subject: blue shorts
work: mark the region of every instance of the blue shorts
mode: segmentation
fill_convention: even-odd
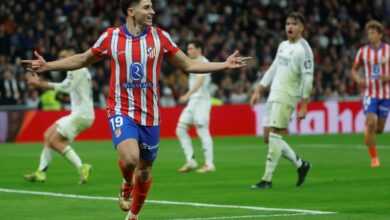
[[[383,118],[387,118],[389,112],[390,106],[390,99],[379,99],[366,96],[363,97],[363,102],[364,114],[376,114],[378,117]]]
[[[140,157],[144,160],[151,162],[155,161],[158,151],[158,147],[160,132],[160,126],[144,126],[136,124],[133,119],[127,116],[121,115],[116,115],[109,117],[110,131],[111,129],[112,139],[116,149],[118,144],[127,139],[135,139],[138,141],[140,150]]]

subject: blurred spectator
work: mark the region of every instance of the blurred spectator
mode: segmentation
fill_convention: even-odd
[[[253,60],[248,65],[244,72],[223,72],[213,75],[213,93],[225,103],[237,102],[239,89],[242,97],[251,92],[251,87],[246,84],[258,83],[254,81],[265,72],[274,58],[279,43],[284,37],[284,20],[287,14],[293,10],[302,12],[307,18],[306,29],[304,34],[313,49],[316,63],[315,76],[316,80],[313,91],[314,100],[328,100],[340,96],[342,83],[348,96],[358,96],[358,89],[348,77],[348,72],[358,48],[366,41],[363,28],[368,19],[377,19],[385,25],[387,32],[383,39],[388,43],[390,34],[390,0],[372,1],[338,1],[258,0],[227,0],[223,1],[201,0],[196,1],[168,0],[153,1],[155,9],[159,15],[155,17],[155,25],[167,29],[182,49],[186,47],[185,42],[196,38],[205,41],[205,56],[212,61],[223,61],[232,51],[239,49],[241,54],[252,56]],[[48,61],[56,59],[59,48],[72,44],[84,51],[90,48],[99,35],[107,26],[119,26],[124,21],[119,11],[119,1],[96,0],[92,1],[0,1],[0,71],[2,80],[5,69],[10,69],[16,81],[22,80],[19,74],[21,66],[16,62],[19,57],[28,59],[33,57],[33,51],[37,49]],[[160,81],[166,80],[174,100],[187,90],[187,75],[164,62],[162,69]],[[105,61],[94,66],[94,101],[97,106],[102,106],[103,102],[101,96],[109,81],[110,61]],[[1,92],[1,100],[8,95],[18,96],[16,103],[21,104],[27,100],[12,87],[7,93]],[[23,86],[21,82],[15,82],[17,87]],[[238,84],[245,88],[237,89]],[[246,75],[245,79],[241,74]]]
[[[37,109],[39,108],[40,100],[39,93],[38,91],[34,89],[35,90],[31,90],[27,93],[28,95],[28,97],[26,99],[26,104],[27,108],[32,109]]]
[[[11,105],[22,104],[22,100],[23,94],[21,89],[18,84],[18,82],[12,71],[8,69],[5,69],[1,74],[2,74],[2,76],[0,80],[0,92],[1,96],[0,101],[0,105]]]

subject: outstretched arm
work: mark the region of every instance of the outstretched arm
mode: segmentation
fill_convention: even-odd
[[[207,62],[191,59],[180,50],[176,54],[169,58],[170,63],[171,62],[186,72],[197,73],[201,73],[199,74],[218,71],[226,69],[235,69],[240,68],[246,65],[245,61],[250,60],[252,57],[242,57],[238,56],[238,51],[236,51],[231,55],[227,59],[225,62]]]
[[[47,71],[56,70],[63,71],[79,69],[85,67],[102,60],[102,58],[96,56],[92,53],[90,49],[83,53],[74,55],[60,60],[50,62],[46,62],[46,60],[35,51],[34,54],[37,59],[33,60],[23,60],[21,62],[30,66],[26,69],[31,72],[41,73]]]

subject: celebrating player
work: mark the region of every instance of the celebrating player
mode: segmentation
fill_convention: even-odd
[[[151,170],[157,155],[160,129],[159,125],[160,117],[158,102],[158,81],[163,57],[166,56],[168,60],[186,72],[201,73],[217,71],[225,69],[234,69],[244,66],[243,61],[249,60],[249,57],[239,57],[237,51],[227,58],[225,62],[209,63],[191,59],[182,52],[173,41],[168,33],[158,28],[152,26],[152,20],[155,14],[151,0],[122,0],[120,4],[121,10],[126,17],[126,23],[122,26],[109,28],[101,35],[92,48],[82,53],[60,60],[52,62],[46,62],[39,54],[35,53],[38,59],[22,61],[32,65],[32,69],[36,72],[42,72],[50,70],[63,70],[76,69],[90,65],[106,58],[111,60],[110,94],[107,101],[107,110],[114,144],[119,156],[119,165],[124,179],[119,198],[121,208],[125,211],[129,211],[126,220],[136,220],[146,198],[152,181]]]
[[[70,94],[71,104],[71,114],[58,120],[47,129],[44,134],[45,141],[41,155],[38,170],[35,172],[24,176],[26,180],[33,182],[38,181],[43,183],[46,179],[46,173],[53,156],[53,150],[54,150],[61,154],[76,167],[80,175],[80,184],[85,183],[88,179],[91,169],[91,165],[83,163],[80,158],[74,150],[68,143],[73,141],[74,138],[82,131],[88,128],[92,125],[95,116],[93,107],[91,75],[87,68],[83,68],[72,71],[68,71],[65,80],[60,83],[55,83],[42,81],[37,75],[29,73],[30,74],[25,75],[29,85],[36,88],[48,89],[52,89]],[[60,58],[64,58],[72,56],[76,53],[73,48],[69,48],[60,52]]]
[[[382,42],[382,40],[384,29],[383,25],[377,21],[371,20],[366,24],[365,28],[370,44],[364,46],[360,48],[356,56],[351,72],[352,76],[358,85],[364,87],[363,96],[363,101],[364,113],[366,116],[366,120],[364,136],[364,141],[369,150],[371,158],[371,166],[376,167],[380,166],[380,162],[376,152],[376,134],[381,134],[384,129],[390,106],[390,45]],[[359,74],[359,68],[363,65],[364,69],[363,80]]]
[[[186,164],[178,170],[181,172],[187,172],[198,167],[195,158],[190,137],[188,133],[188,129],[190,125],[194,124],[202,143],[205,159],[205,165],[196,171],[199,173],[203,173],[215,171],[215,166],[213,162],[213,144],[209,129],[209,125],[211,106],[211,97],[208,88],[210,84],[211,80],[210,74],[201,74],[203,75],[189,73],[189,91],[178,99],[180,103],[184,103],[189,102],[181,114],[179,120],[176,130],[176,134],[180,142],[186,157]],[[203,55],[203,46],[202,42],[198,40],[190,41],[187,47],[187,53],[190,58],[208,62],[208,61]]]
[[[266,104],[264,128],[264,140],[268,145],[268,151],[265,172],[260,182],[250,187],[254,189],[272,188],[272,177],[281,155],[287,158],[297,167],[298,175],[298,180],[296,185],[299,186],[303,183],[311,164],[297,156],[294,151],[283,138],[282,135],[286,133],[289,121],[294,108],[301,98],[301,106],[298,112],[299,119],[305,118],[310,95],[312,90],[313,74],[314,67],[313,62],[313,54],[308,42],[301,36],[304,30],[305,18],[301,13],[293,12],[287,16],[285,28],[288,40],[284,41],[280,44],[275,58],[272,64],[257,87],[249,102],[253,105],[263,96],[265,88],[271,85],[270,94]]]

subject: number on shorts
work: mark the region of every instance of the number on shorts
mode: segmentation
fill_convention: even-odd
[[[111,125],[113,129],[114,131],[115,129],[116,128],[121,127],[123,124],[123,118],[119,116],[118,117],[112,118],[110,120]]]

